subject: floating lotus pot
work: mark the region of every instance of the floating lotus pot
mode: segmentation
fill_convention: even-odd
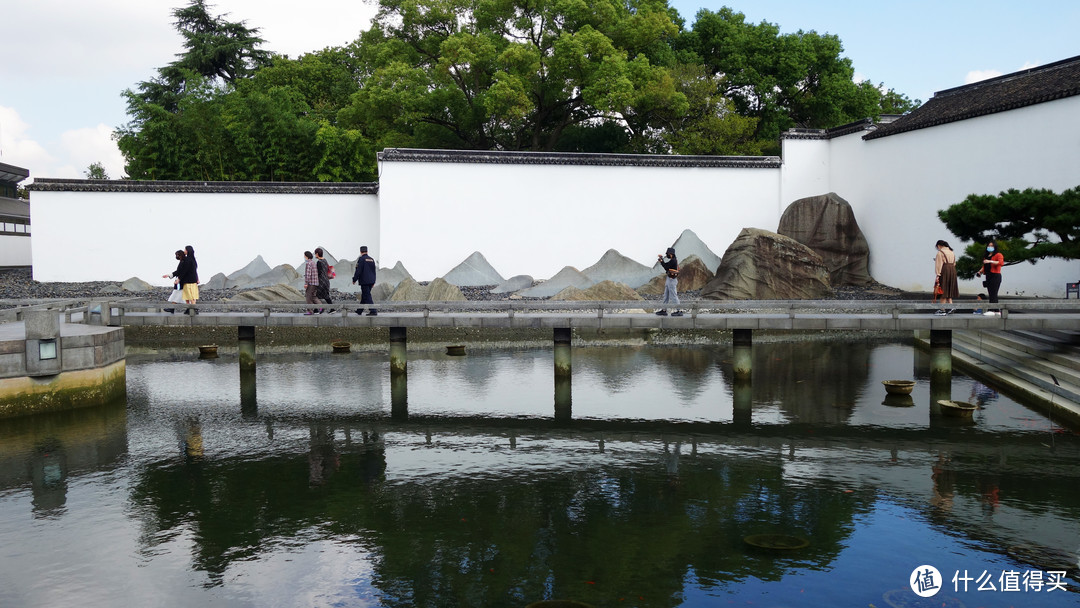
[[[888,394],[895,395],[910,395],[916,382],[909,380],[886,380],[882,382]]]
[[[450,345],[446,347],[447,351],[446,354],[452,356],[463,356],[466,354],[465,349],[465,345]]]
[[[966,402],[947,400],[939,400],[938,403],[941,408],[942,415],[963,418],[971,418],[975,410],[978,409],[977,405]]]
[[[346,341],[338,340],[331,343],[332,348],[334,353],[350,353],[351,343]]]
[[[199,354],[200,359],[207,359],[218,358],[218,347],[215,343],[215,345],[203,345],[199,346],[200,356]]]

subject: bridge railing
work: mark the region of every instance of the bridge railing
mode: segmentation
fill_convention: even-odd
[[[728,300],[686,299],[676,306],[666,306],[656,300],[598,301],[567,301],[516,299],[481,301],[383,301],[374,305],[382,314],[500,314],[505,315],[553,313],[603,315],[626,313],[650,313],[661,308],[678,309],[688,316],[716,314],[794,315],[811,314],[877,314],[895,317],[904,314],[931,314],[941,306],[925,300]],[[31,310],[56,310],[68,322],[94,322],[104,309],[109,313],[106,317],[134,313],[184,313],[193,308],[201,312],[268,315],[284,313],[301,314],[314,308],[335,311],[322,313],[342,316],[355,315],[355,309],[372,307],[350,299],[328,304],[313,305],[298,301],[202,301],[195,305],[129,297],[113,298],[19,300],[0,300],[0,322],[20,320],[23,312]],[[970,314],[975,311],[993,310],[1005,316],[1018,313],[1080,313],[1080,303],[1064,300],[1036,298],[1032,299],[1009,299],[996,304],[968,301],[949,305],[955,315]]]

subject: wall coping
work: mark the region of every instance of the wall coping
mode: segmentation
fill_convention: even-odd
[[[375,182],[257,182],[205,181],[127,180],[101,180],[54,178],[37,178],[26,188],[33,191],[90,192],[209,193],[305,194],[329,194],[338,195],[377,194],[380,186]]]
[[[728,156],[619,154],[545,152],[446,150],[424,149],[388,148],[377,154],[380,162],[413,162],[536,165],[594,166],[667,167],[694,168],[740,168],[773,169],[782,167],[778,156]]]

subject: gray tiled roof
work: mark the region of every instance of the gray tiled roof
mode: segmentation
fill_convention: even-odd
[[[97,180],[50,178],[37,178],[27,189],[34,191],[111,192],[199,193],[250,193],[273,194],[378,194],[378,183],[369,182],[239,182],[185,181]]]
[[[723,167],[746,168],[777,168],[782,165],[778,156],[748,157],[744,156],[662,155],[538,152],[411,149],[388,148],[377,154],[380,161],[505,164],[574,165],[658,167]]]
[[[1080,95],[1080,56],[959,87],[938,92],[923,105],[893,122],[880,127],[863,137],[868,140],[1005,111],[1073,96]]]

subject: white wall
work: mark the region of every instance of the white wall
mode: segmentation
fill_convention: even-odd
[[[0,235],[0,260],[4,266],[30,266],[32,258],[31,253],[31,237],[25,236]]]
[[[418,281],[441,277],[475,251],[479,251],[504,278],[525,273],[537,279],[548,279],[565,266],[583,269],[597,262],[609,248],[648,266],[689,227],[719,256],[744,227],[776,226],[779,218],[779,170],[774,168],[695,168],[384,161],[380,165],[380,203],[382,219],[383,266],[400,260]]]
[[[160,276],[171,273],[177,267],[173,252],[192,244],[198,260],[200,280],[204,282],[216,273],[232,274],[260,254],[271,267],[286,263],[296,267],[303,261],[303,252],[321,246],[336,257],[356,259],[361,245],[368,245],[375,256],[379,249],[379,208],[377,196],[354,194],[287,194],[143,192],[80,192],[39,190],[32,193],[34,279],[40,281],[122,281],[135,276],[154,284],[170,284]]]
[[[1076,96],[999,113],[865,141],[857,134],[831,140],[829,188],[850,202],[871,247],[871,274],[881,282],[901,288],[928,291],[933,285],[934,244],[939,238],[947,241],[959,252],[965,245],[951,234],[937,216],[937,211],[960,202],[970,194],[997,194],[1005,189],[1047,188],[1057,192],[1080,184],[1080,97]],[[1044,260],[1035,265],[1023,264],[1007,267],[1003,272],[1002,294],[1063,297],[1065,282],[1080,279],[1080,261]],[[961,292],[974,293],[983,290],[979,281],[961,281]]]

